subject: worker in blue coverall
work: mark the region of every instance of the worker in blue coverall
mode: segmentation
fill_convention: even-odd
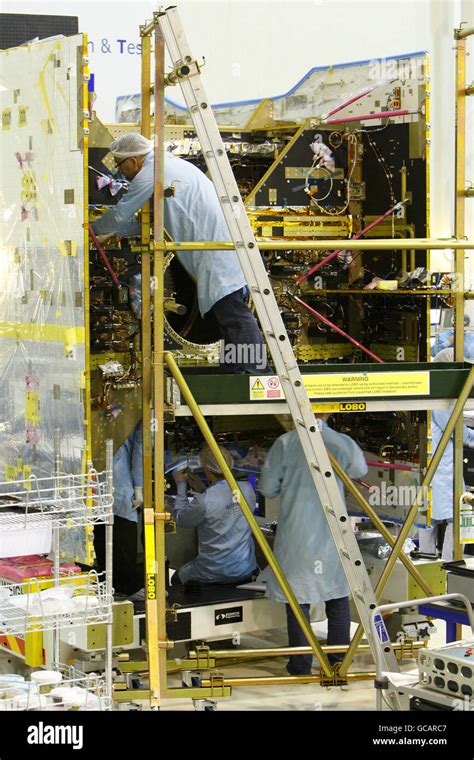
[[[349,589],[327,521],[296,431],[291,431],[279,437],[272,446],[262,469],[258,488],[263,495],[270,498],[280,495],[280,503],[274,553],[308,621],[310,620],[310,605],[324,602],[328,621],[327,645],[348,644],[350,639]],[[324,444],[351,479],[364,476],[368,469],[361,448],[348,436],[335,431],[327,425],[328,414],[317,416]],[[308,646],[306,638],[288,603],[286,607],[289,647]],[[290,656],[287,668],[289,675],[302,676],[311,674],[312,654]],[[287,601],[272,572],[267,581],[266,596],[280,602]],[[343,658],[341,654],[330,654],[328,658],[333,666]],[[337,478],[340,493],[344,498],[343,483]]]
[[[445,561],[453,561],[453,470],[454,466],[453,457],[454,444],[451,436],[432,481],[432,502],[431,525],[428,529],[419,529],[419,547],[421,552],[429,554],[436,554],[438,544],[441,538],[440,532],[444,527],[444,534],[441,545],[441,558]],[[431,418],[432,450],[436,450],[452,412],[453,404],[450,409],[444,410],[436,409],[432,411]],[[454,348],[444,348],[433,358],[433,362],[454,362]],[[464,445],[474,449],[474,430],[464,425],[463,432],[463,439]],[[474,347],[471,342],[465,343],[465,359],[470,362],[474,361]]]
[[[245,303],[246,282],[236,251],[194,251],[177,251],[177,258],[197,284],[199,308],[202,316],[211,313],[217,321],[224,344],[223,356],[243,357],[242,361],[237,360],[223,365],[222,370],[234,373],[258,373],[266,370],[266,354],[262,352],[263,340],[255,317]],[[226,221],[212,182],[194,165],[165,151],[164,160],[164,186],[174,186],[174,196],[164,198],[164,225],[176,242],[211,241],[229,241],[230,237]],[[100,242],[114,235],[125,237],[140,235],[140,225],[134,215],[153,195],[155,184],[153,142],[136,133],[128,133],[113,142],[109,147],[118,168],[130,183],[126,195],[93,224],[93,229]],[[226,352],[226,347],[248,347],[248,351]]]
[[[187,491],[187,482],[188,474],[186,470],[175,470],[173,474],[177,485],[177,496],[171,507],[178,527],[196,528],[198,535],[198,556],[179,568],[172,577],[172,585],[196,582],[207,584],[229,584],[236,585],[250,580],[257,568],[254,543],[251,531],[238,503],[238,494],[233,494],[214,456],[207,445],[200,451],[200,461],[209,485],[204,492],[188,500]],[[256,502],[255,492],[248,481],[240,481],[239,486],[249,506],[254,509]],[[233,459],[229,451],[224,447],[218,447],[231,470],[233,466]]]

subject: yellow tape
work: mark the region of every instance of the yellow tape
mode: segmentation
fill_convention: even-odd
[[[74,334],[74,344],[81,344],[85,342],[85,332],[84,327],[72,327],[69,325],[58,325],[42,324],[22,323],[0,322],[0,339],[8,338],[25,341],[41,341],[63,343],[69,342]]]
[[[43,663],[43,635],[41,630],[37,631],[30,631],[25,634],[25,664],[31,667],[40,667]]]
[[[11,110],[7,108],[3,110],[2,115],[2,128],[5,132],[6,131],[10,130],[11,126]]]
[[[27,125],[27,106],[19,106],[18,111],[18,124],[19,128],[23,127],[23,126]]]
[[[25,465],[23,468],[23,479],[26,481],[30,481],[24,484],[25,491],[26,490],[27,490],[31,491],[32,485],[31,487],[31,482],[30,480],[32,471],[30,466]]]
[[[16,467],[10,465],[6,465],[5,468],[5,479],[8,481],[17,480],[18,470]]]
[[[22,655],[22,653],[16,637],[7,634],[6,638],[8,643],[8,646],[10,650],[18,655]]]
[[[25,415],[25,421],[30,422],[33,426],[37,426],[41,418],[39,412],[39,394],[36,392],[27,392],[26,396]]]
[[[51,53],[47,58],[43,67],[39,74],[39,87],[43,100],[48,116],[48,120],[41,122],[46,131],[54,134],[56,132],[52,113],[45,83],[45,70],[48,64],[55,54]],[[58,49],[59,45],[55,48]]]
[[[155,534],[154,523],[145,523],[145,550],[146,570],[147,576],[156,574],[155,545]]]
[[[63,256],[77,256],[77,245],[76,241],[65,240],[67,241],[60,241],[57,245],[60,252]]]

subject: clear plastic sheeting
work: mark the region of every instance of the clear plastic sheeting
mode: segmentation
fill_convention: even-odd
[[[426,76],[425,53],[413,53],[394,57],[314,68],[287,93],[269,98],[213,105],[213,110],[218,124],[223,127],[230,126],[241,129],[266,128],[302,123],[307,117],[324,118],[334,112],[334,117],[357,116],[391,109],[391,102],[379,90],[390,85],[401,85],[411,82],[403,94],[405,105],[411,96],[416,107],[418,96],[414,83],[424,84]],[[141,118],[141,94],[120,96],[116,102],[116,122],[121,123],[138,123]],[[186,109],[170,101],[165,101],[165,118],[167,124],[191,125],[192,121]]]
[[[0,270],[0,468],[1,493],[16,491],[15,483],[32,477],[49,477],[54,471],[54,436],[60,440],[61,470],[66,473],[82,473],[85,468],[84,388],[85,384],[84,277],[84,159],[82,149],[82,86],[82,34],[0,51],[0,107],[2,123],[0,130],[2,165],[0,188],[1,207]],[[71,546],[77,547],[77,536],[71,535]],[[85,537],[81,544],[83,555],[85,551]],[[69,553],[66,540],[65,553]]]

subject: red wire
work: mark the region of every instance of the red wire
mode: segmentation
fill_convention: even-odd
[[[386,111],[370,114],[352,116],[348,116],[323,122],[326,125],[339,124],[343,124],[347,122],[362,121],[372,120],[376,119],[397,117],[398,116],[413,115],[418,113],[418,111],[402,110],[394,110],[390,111]]]
[[[91,225],[89,225],[89,232],[94,244],[106,267],[109,272],[114,283],[118,287],[119,285],[119,281],[117,276],[111,265],[109,260],[104,251],[95,234]]]
[[[384,363],[384,361],[343,330],[310,306],[297,296],[292,297],[312,314],[328,326],[333,330],[341,335],[351,342],[379,363]]]
[[[330,254],[321,261],[308,270],[305,274],[301,275],[296,281],[296,284],[300,284],[307,279],[312,274],[317,271],[334,258],[346,249],[338,249]],[[372,229],[398,208],[400,204],[397,204],[391,208],[382,215],[372,222],[366,227],[355,235],[351,240],[357,240],[366,233]]]

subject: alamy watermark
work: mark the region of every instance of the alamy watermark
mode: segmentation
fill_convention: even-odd
[[[250,367],[263,371],[267,366],[267,348],[265,344],[261,343],[247,343],[237,344],[221,342],[219,357],[219,363],[234,366]]]
[[[389,59],[385,58],[371,59],[369,62],[368,77],[371,81],[388,80],[392,81],[397,80],[405,81],[410,79],[422,82],[426,79],[426,73],[424,56],[401,59]]]
[[[33,745],[71,745],[74,750],[81,750],[83,747],[83,726],[79,725],[50,725],[41,721],[37,724],[28,726],[27,743]]]
[[[417,501],[420,507],[427,503],[429,488],[413,485],[389,485],[383,480],[380,485],[374,485],[370,486],[369,491],[368,503],[372,506],[406,507],[410,507]]]

